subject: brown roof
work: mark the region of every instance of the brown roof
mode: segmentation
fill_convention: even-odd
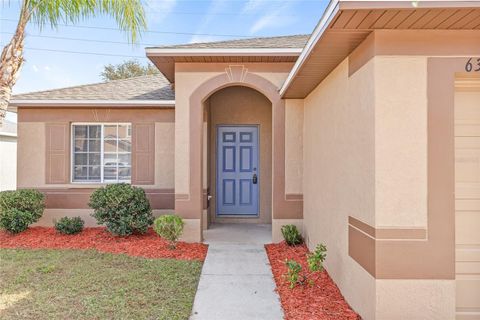
[[[175,94],[170,83],[161,73],[157,75],[149,75],[130,78],[99,83],[76,86],[64,88],[42,91],[14,95],[11,100],[106,100],[116,100],[120,101],[137,100],[175,100]]]
[[[150,47],[152,48],[173,49],[235,49],[246,48],[244,49],[275,48],[303,48],[305,45],[310,35],[293,35],[289,36],[265,37],[254,38],[223,41],[199,43],[186,44]]]

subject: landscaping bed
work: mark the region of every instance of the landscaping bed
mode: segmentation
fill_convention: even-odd
[[[305,245],[289,246],[284,242],[276,244],[267,244],[265,246],[281,301],[282,307],[284,311],[286,320],[336,320],[340,319],[345,320],[356,320],[361,319],[359,315],[353,311],[342,296],[340,291],[328,274],[325,269],[313,277],[315,284],[298,285],[290,289],[290,283],[286,280],[284,276],[287,272],[287,268],[285,264],[286,259],[293,259],[300,263],[304,269],[307,269],[307,261],[306,256],[309,251]]]
[[[149,259],[121,254],[102,253],[95,250],[85,250],[39,249],[35,250],[15,249],[0,249],[0,318],[7,320],[17,319],[34,320],[67,319],[72,320],[95,319],[148,319],[185,320],[190,316],[203,262],[195,260]],[[25,232],[30,235],[41,234],[44,241],[46,235],[54,236],[57,242],[62,238],[47,230],[34,228]],[[13,239],[21,240],[22,245],[28,244],[27,238],[21,236],[7,237],[2,233],[0,243],[5,246],[5,238],[11,246]],[[107,239],[100,230],[87,230],[87,234],[93,237],[97,236],[101,239]],[[83,239],[84,248],[88,243],[84,237],[68,236],[68,239]],[[132,251],[130,246],[130,253],[146,255],[141,251]],[[156,251],[156,247],[152,241],[149,250]],[[148,234],[143,240],[152,237]],[[128,246],[128,242],[119,243]],[[32,242],[39,246],[41,242]]]
[[[168,258],[186,260],[195,260],[204,261],[208,249],[207,245],[199,243],[191,243],[179,242],[175,250],[169,249],[169,243],[160,237],[150,228],[145,235],[131,235],[127,237],[121,237],[112,235],[103,228],[86,228],[82,232],[72,235],[67,235],[61,234],[53,228],[39,227],[32,227],[21,233],[17,234],[11,234],[4,231],[0,231],[0,248],[51,249],[95,249],[101,252],[118,253],[126,254],[130,256],[135,256],[149,258]]]

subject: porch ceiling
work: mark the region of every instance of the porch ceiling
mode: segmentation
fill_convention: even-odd
[[[285,98],[304,98],[342,61],[372,32],[379,29],[400,30],[480,30],[480,1],[431,1],[419,0],[416,7],[412,5],[413,1],[350,1],[336,0],[331,2],[324,15],[317,26],[303,51],[280,91],[281,95]]]

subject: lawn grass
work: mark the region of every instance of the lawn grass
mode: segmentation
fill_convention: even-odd
[[[170,319],[189,319],[202,266],[201,262],[166,259],[148,259],[99,252],[92,250],[32,250],[0,249],[0,319],[7,319]]]

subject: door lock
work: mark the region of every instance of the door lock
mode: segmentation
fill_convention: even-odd
[[[253,176],[252,180],[253,184],[257,184],[258,180],[256,172]]]

